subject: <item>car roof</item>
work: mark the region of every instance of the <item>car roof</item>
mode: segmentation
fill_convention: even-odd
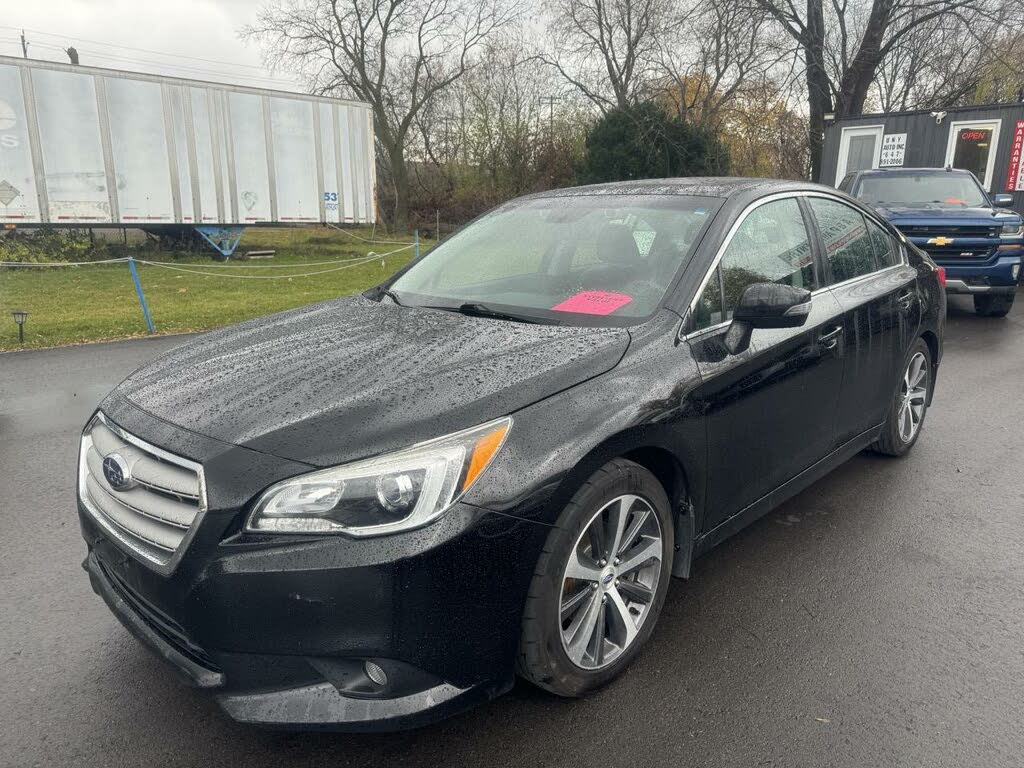
[[[923,175],[928,174],[932,175],[951,174],[963,175],[972,173],[967,170],[948,167],[944,168],[927,167],[913,168],[908,168],[900,167],[898,168],[883,168],[857,171],[859,176],[884,175]]]
[[[519,199],[532,199],[557,197],[593,195],[678,195],[729,198],[753,192],[765,194],[788,191],[817,190],[836,195],[834,188],[808,182],[758,178],[728,177],[686,177],[615,182],[557,189],[529,195]]]

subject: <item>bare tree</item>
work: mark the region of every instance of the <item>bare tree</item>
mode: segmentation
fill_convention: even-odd
[[[791,46],[780,45],[767,34],[768,20],[763,13],[751,13],[748,0],[718,0],[712,4],[698,1],[690,10],[680,9],[679,34],[662,39],[660,56],[661,82],[665,98],[684,120],[714,129],[733,103],[747,91],[763,89],[772,72],[791,52]]]
[[[480,56],[488,65],[474,68],[417,118],[419,141],[413,151],[422,150],[422,161],[413,165],[418,204],[443,206],[449,213],[465,218],[516,195],[573,182],[573,163],[582,144],[588,120],[576,120],[583,98],[561,92],[567,88],[557,72],[543,62],[527,28],[511,27],[490,38],[481,48]]]
[[[548,0],[546,6],[552,37],[552,52],[544,57],[570,83],[602,111],[615,107],[623,108],[635,103],[640,93],[650,82],[657,63],[662,42],[680,23],[673,0]]]
[[[812,177],[820,179],[824,114],[832,112],[838,117],[861,114],[880,67],[918,29],[937,19],[959,17],[967,26],[1003,16],[1004,0],[826,0],[807,0],[805,8],[798,7],[793,0],[752,0],[773,17],[801,48],[807,89]]]
[[[344,93],[371,104],[375,134],[394,192],[393,220],[396,227],[407,228],[409,217],[409,172],[406,154],[417,116],[473,66],[475,52],[491,33],[512,21],[518,13],[517,2],[507,0],[272,0],[260,10],[256,23],[242,30],[243,37],[257,40],[270,67],[298,72],[307,78],[310,88],[317,93]]]
[[[1013,21],[1014,6],[1005,5],[989,18],[970,18],[970,22],[959,14],[950,14],[917,28],[895,47],[879,68],[873,90],[883,110],[932,108],[981,101],[1019,100],[1024,81],[1019,42],[1020,25]]]

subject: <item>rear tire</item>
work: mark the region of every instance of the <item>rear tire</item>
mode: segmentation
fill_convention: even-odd
[[[579,697],[598,689],[620,674],[634,659],[652,633],[667,594],[674,551],[674,522],[667,494],[651,471],[626,459],[615,459],[594,473],[572,497],[549,534],[536,567],[525,606],[517,670],[522,677],[559,696]]]
[[[988,295],[977,295],[973,296],[975,310],[976,314],[983,317],[994,317],[992,318],[1004,317],[1008,314],[1012,307],[1014,302],[1015,294],[990,294]]]
[[[933,369],[930,349],[923,339],[918,338],[909,351],[893,396],[891,408],[879,438],[871,447],[875,452],[891,456],[903,456],[913,447],[921,433],[930,400],[933,383]]]

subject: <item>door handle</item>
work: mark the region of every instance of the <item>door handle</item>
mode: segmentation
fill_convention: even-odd
[[[843,326],[837,326],[831,330],[822,334],[818,337],[818,341],[821,346],[828,350],[834,349],[838,346],[840,338],[844,331]]]
[[[899,308],[905,310],[909,310],[912,306],[914,301],[915,295],[912,290],[909,289],[898,295],[896,300]]]

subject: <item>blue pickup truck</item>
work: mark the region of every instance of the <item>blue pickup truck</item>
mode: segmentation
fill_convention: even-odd
[[[845,177],[839,185],[840,189],[874,207],[904,234],[907,239],[924,251],[940,266],[945,267],[947,292],[973,295],[975,311],[981,316],[1002,317],[1010,311],[1020,281],[1024,246],[1024,222],[1017,212],[1000,210],[1011,206],[1012,196],[1000,194],[990,198],[974,175],[969,171],[953,169],[898,169],[860,170]]]

